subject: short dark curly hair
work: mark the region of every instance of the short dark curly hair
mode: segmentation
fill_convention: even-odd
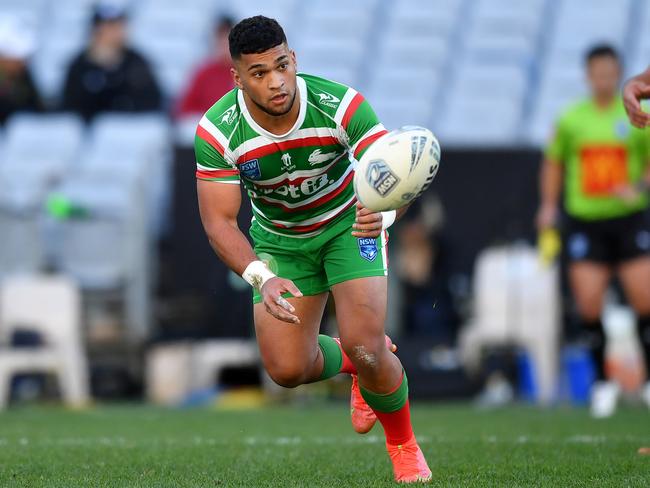
[[[244,19],[234,26],[229,35],[229,48],[231,56],[234,60],[240,58],[242,54],[252,54],[261,53],[281,44],[286,43],[287,39],[283,29],[276,20],[261,15]]]

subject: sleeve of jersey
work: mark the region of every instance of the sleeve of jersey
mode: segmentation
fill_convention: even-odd
[[[361,94],[355,93],[350,99],[349,105],[345,109],[341,124],[347,135],[350,148],[355,159],[359,159],[371,145],[376,140],[388,132],[385,128],[379,121],[377,116],[370,105]]]
[[[569,144],[568,135],[566,128],[566,121],[561,117],[557,122],[552,136],[544,151],[545,156],[547,159],[557,163],[563,163],[567,156],[567,148]]]
[[[227,162],[224,155],[224,147],[207,131],[199,125],[195,138],[196,175],[197,179],[222,183],[239,184],[240,180],[239,171]]]

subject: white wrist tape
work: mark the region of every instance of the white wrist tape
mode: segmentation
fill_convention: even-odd
[[[382,216],[382,230],[386,230],[387,229],[395,222],[396,218],[396,210],[391,210],[389,211],[381,212]]]
[[[276,276],[267,266],[263,261],[256,260],[258,261],[253,261],[247,266],[242,275],[242,278],[252,286],[258,290],[260,290],[265,283],[270,279],[276,277]]]

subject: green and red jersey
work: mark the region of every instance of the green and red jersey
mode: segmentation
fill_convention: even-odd
[[[574,217],[587,220],[596,220],[620,217],[640,210],[648,206],[648,197],[642,194],[636,201],[628,202],[612,194],[617,187],[637,183],[643,176],[650,158],[650,137],[647,131],[634,128],[628,121],[621,98],[619,96],[608,108],[600,108],[590,99],[581,101],[573,105],[562,115],[557,123],[554,137],[546,150],[546,158],[565,165],[565,206],[568,213]]]
[[[242,92],[236,88],[229,92],[207,111],[198,125],[195,141],[197,178],[228,184],[243,183],[251,200],[254,220],[266,231],[282,235],[297,237],[310,237],[318,234],[356,203],[352,183],[355,162],[373,142],[387,132],[368,103],[355,89],[325,79],[305,74],[297,74],[297,96],[300,103],[300,111],[294,127],[286,134],[276,135],[267,131],[256,123],[247,109]]]

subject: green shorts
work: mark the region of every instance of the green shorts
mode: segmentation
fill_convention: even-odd
[[[332,285],[356,278],[379,276],[387,276],[388,259],[387,252],[388,234],[385,230],[379,238],[358,238],[351,235],[353,224],[355,220],[355,211],[353,207],[326,228],[321,234],[306,238],[281,236],[267,231],[254,221],[250,229],[250,234],[253,239],[255,252],[260,259],[266,262],[270,269],[278,276],[292,280],[301,292],[306,296],[319,294],[329,290]],[[253,299],[254,303],[259,303],[262,297],[255,289]]]

